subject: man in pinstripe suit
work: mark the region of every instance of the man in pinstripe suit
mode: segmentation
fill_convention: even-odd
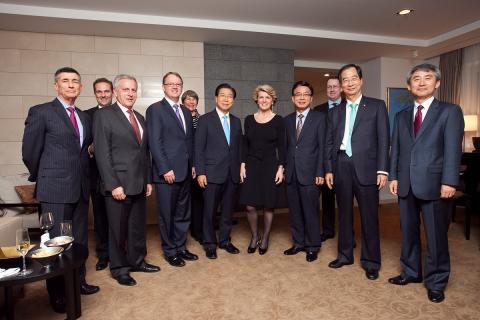
[[[56,71],[54,87],[58,95],[53,101],[31,107],[25,122],[22,150],[23,160],[30,173],[29,181],[36,182],[36,198],[41,204],[42,212],[53,212],[55,224],[50,233],[52,237],[60,235],[60,223],[66,220],[71,220],[75,242],[88,248],[87,229],[89,186],[88,180],[89,170],[88,154],[87,149],[91,141],[91,122],[89,117],[75,106],[75,101],[82,89],[80,74],[73,68],[65,67]],[[50,279],[47,283],[51,303],[54,310],[60,313],[65,312],[65,301],[63,289],[63,277]],[[80,273],[82,294],[92,294],[98,291],[99,287],[86,284],[85,278],[86,270],[83,264]]]

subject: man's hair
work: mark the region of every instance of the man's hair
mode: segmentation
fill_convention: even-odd
[[[294,92],[297,87],[304,86],[309,88],[311,96],[315,95],[314,94],[314,90],[313,87],[310,83],[306,81],[301,80],[296,82],[295,82],[292,88],[291,92],[292,96],[294,96]]]
[[[338,76],[339,75],[332,75],[327,78],[327,82],[330,80],[336,80],[340,82],[340,80]]]
[[[221,83],[223,84],[218,85],[215,90],[215,96],[218,97],[219,91],[222,89],[230,89],[233,93],[233,97],[235,100],[236,96],[236,91],[230,84],[226,83]]]
[[[95,88],[96,84],[101,83],[105,83],[109,84],[112,91],[113,91],[113,85],[111,81],[106,78],[103,77],[101,78],[96,79],[93,83],[93,89],[95,93]]]
[[[81,81],[81,77],[78,71],[70,67],[62,67],[57,70],[54,75],[54,79],[55,83],[59,80],[59,75],[62,73],[74,73],[78,75]]]
[[[165,81],[168,76],[171,75],[177,76],[181,81],[183,86],[183,80],[179,73],[170,71],[171,72],[168,72],[164,75],[162,80],[162,84],[165,84]]]
[[[432,64],[426,63],[422,63],[412,68],[410,72],[408,74],[406,80],[409,85],[412,77],[415,72],[419,71],[423,71],[428,72],[430,71],[434,73],[437,81],[441,81],[441,73],[440,69],[436,66]]]
[[[119,81],[126,79],[135,81],[135,82],[138,88],[138,83],[135,77],[134,77],[130,75],[124,74],[120,74],[116,76],[115,77],[113,83],[113,88],[117,88],[118,86]]]
[[[191,90],[188,90],[184,92],[181,97],[182,105],[187,97],[191,97],[195,99],[197,102],[198,104],[199,99],[198,95],[195,91]]]
[[[343,71],[344,71],[351,68],[355,68],[358,75],[359,79],[362,79],[363,77],[362,71],[361,67],[355,64],[347,64],[343,66],[342,66],[338,73],[338,77],[341,83],[342,81],[342,75]]]

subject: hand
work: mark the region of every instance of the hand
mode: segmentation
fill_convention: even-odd
[[[326,173],[325,178],[326,183],[328,187],[328,188],[332,190],[333,188],[334,182],[334,178],[333,173]]]
[[[398,180],[392,180],[389,185],[389,189],[391,193],[391,194],[396,195],[398,195]]]
[[[89,145],[87,149],[87,151],[91,159],[94,155],[94,148],[93,143]]]
[[[382,189],[385,185],[388,179],[388,177],[386,175],[382,174],[377,174],[377,182],[378,190]]]
[[[315,183],[317,186],[322,185],[324,184],[325,180],[323,177],[315,177]]]
[[[275,184],[278,185],[282,183],[284,179],[284,172],[283,167],[279,167],[276,173],[275,180]]]
[[[174,170],[171,170],[169,171],[163,175],[163,176],[165,180],[169,184],[173,184],[175,181],[175,175],[173,171]]]
[[[123,187],[120,186],[112,190],[112,196],[115,200],[119,200],[120,201],[125,199],[126,197]]]
[[[146,196],[148,197],[152,194],[152,190],[153,190],[152,184],[147,184],[146,187]]]
[[[205,188],[207,185],[207,179],[206,175],[198,175],[197,177],[197,181],[199,185],[201,188]]]
[[[246,172],[245,163],[242,163],[240,169],[240,183],[243,183],[246,178]]]
[[[441,185],[441,198],[452,198],[454,195],[456,191],[456,188],[451,186],[445,185]]]
[[[192,179],[195,179],[196,178],[196,174],[195,167],[192,167]]]

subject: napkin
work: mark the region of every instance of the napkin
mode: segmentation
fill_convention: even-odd
[[[11,276],[17,274],[20,270],[20,268],[16,267],[18,268],[1,269],[0,267],[0,279],[3,278]]]

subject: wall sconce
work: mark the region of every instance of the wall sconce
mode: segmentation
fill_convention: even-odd
[[[476,132],[478,129],[478,116],[476,115],[464,115],[464,121],[465,125],[464,129],[465,135],[464,133],[463,148],[464,153],[465,151],[465,144],[467,132]]]

